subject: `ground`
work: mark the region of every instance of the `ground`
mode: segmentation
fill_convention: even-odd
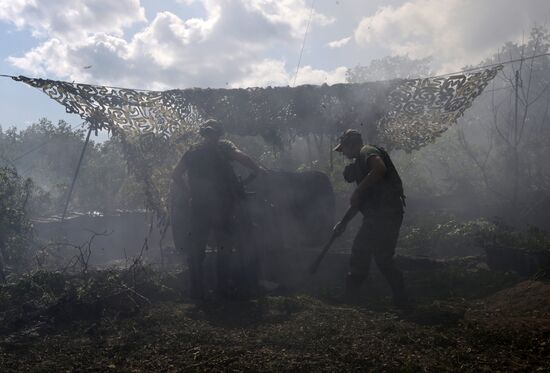
[[[436,299],[430,295],[418,299],[416,308],[404,311],[393,309],[384,294],[368,297],[353,305],[343,303],[335,296],[319,294],[293,294],[269,295],[248,301],[226,301],[215,299],[199,304],[191,303],[179,286],[184,276],[183,272],[161,273],[146,267],[132,268],[124,270],[107,270],[75,275],[42,272],[27,276],[2,287],[0,291],[0,315],[2,322],[0,333],[0,371],[185,371],[433,371],[550,371],[550,284],[543,281],[517,279],[471,274],[491,295],[467,298],[450,295]],[[494,291],[487,282],[498,283],[502,290]],[[462,285],[454,275],[453,280],[458,291]],[[408,273],[411,283],[415,283],[413,274]]]

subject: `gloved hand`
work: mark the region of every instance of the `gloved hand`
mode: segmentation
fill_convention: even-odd
[[[334,226],[333,230],[333,234],[336,234],[334,235],[339,236],[344,233],[346,229],[346,225],[344,222],[340,221]]]
[[[344,168],[343,175],[346,182],[351,183],[355,182],[357,180],[356,171],[356,167],[355,163],[350,163]]]

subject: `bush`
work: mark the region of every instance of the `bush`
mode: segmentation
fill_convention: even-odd
[[[403,248],[403,253],[415,255],[421,255],[441,257],[447,257],[477,255],[481,254],[482,238],[490,235],[494,230],[494,224],[484,219],[479,219],[461,222],[450,216],[444,216],[436,215],[417,222],[413,225],[405,226],[402,230],[398,247]]]
[[[512,227],[501,222],[497,222],[489,229],[478,233],[478,239],[482,247],[489,248],[496,248],[494,247],[505,248],[521,249],[531,252],[550,252],[550,233],[535,226],[529,226],[523,230],[519,230]]]
[[[22,264],[24,258],[31,234],[31,225],[26,212],[26,205],[30,195],[32,184],[31,179],[24,179],[20,177],[15,169],[10,167],[0,167],[0,275],[4,280],[5,270],[7,266],[16,266]]]
[[[434,215],[425,217],[420,221],[416,221],[412,224],[403,227],[398,245],[404,254],[442,257],[478,255],[482,253],[484,248],[508,248],[525,250],[531,252],[550,252],[550,233],[534,226],[529,226],[525,229],[515,228],[505,224],[500,220],[490,221],[486,219],[479,219],[464,221],[459,221],[451,216]]]

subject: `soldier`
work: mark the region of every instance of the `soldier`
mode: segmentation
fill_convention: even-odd
[[[357,130],[347,129],[340,138],[338,145],[332,150],[341,152],[349,159],[354,159],[353,163],[349,164],[344,171],[344,178],[349,182],[356,182],[357,186],[350,199],[350,207],[356,211],[360,211],[363,215],[363,222],[353,242],[350,264],[350,270],[346,279],[346,294],[348,298],[355,298],[364,280],[368,277],[371,260],[373,257],[380,271],[388,282],[392,290],[394,304],[399,307],[408,305],[408,301],[404,286],[403,275],[396,267],[394,260],[395,249],[403,216],[404,199],[402,183],[399,175],[386,151],[382,148],[371,145],[364,145],[361,135]],[[345,231],[348,220],[337,223],[334,230],[340,234]]]
[[[228,291],[230,276],[226,262],[236,246],[244,244],[243,234],[250,235],[251,225],[243,200],[245,195],[244,189],[230,162],[235,161],[251,170],[253,174],[257,174],[263,170],[255,161],[229,141],[222,139],[223,129],[219,122],[211,119],[202,124],[199,132],[204,141],[194,146],[185,153],[171,175],[177,188],[185,188],[185,195],[190,197],[189,226],[187,234],[188,261],[191,297],[197,299],[204,299],[203,276],[203,263],[205,256],[205,249],[211,232],[215,232],[217,237],[218,251],[217,265],[218,271],[218,290],[224,294]],[[254,258],[248,257],[239,259],[247,262],[247,271],[254,271]],[[249,274],[248,281],[257,281],[254,274]]]

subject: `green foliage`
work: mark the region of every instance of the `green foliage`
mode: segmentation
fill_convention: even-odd
[[[431,57],[420,59],[412,59],[406,55],[404,56],[389,56],[379,59],[372,60],[368,67],[359,65],[346,71],[346,81],[350,83],[361,83],[371,81],[378,81],[396,79],[411,79],[425,77],[432,75],[432,71],[430,67]]]
[[[529,226],[523,230],[511,227],[500,220],[492,221],[485,219],[477,219],[465,221],[460,221],[454,217],[435,214],[427,217],[423,220],[415,222],[415,224],[403,227],[398,246],[402,249],[402,253],[417,255],[438,256],[442,257],[451,256],[461,256],[475,254],[476,250],[471,249],[476,247],[479,254],[483,248],[489,247],[512,248],[530,251],[550,251],[550,233],[535,226]]]
[[[29,210],[32,215],[44,215],[61,214],[85,140],[86,132],[85,128],[74,128],[63,120],[55,124],[44,118],[23,130],[10,128],[3,132],[0,127],[0,164],[8,165],[17,169],[21,175],[33,179],[33,192],[29,202]],[[134,176],[128,172],[120,141],[115,137],[101,144],[97,144],[92,141],[88,144],[69,208],[71,210],[109,212],[118,209],[138,209],[144,207],[144,195],[141,187]]]
[[[128,168],[131,173],[140,184],[144,195],[144,206],[153,211],[157,214],[159,224],[164,224],[168,218],[171,193],[172,173],[184,152],[194,143],[198,141],[196,132],[186,132],[184,128],[180,128],[180,133],[175,133],[169,138],[154,135],[126,137],[121,139],[122,151],[128,164]]]
[[[2,262],[7,265],[17,265],[21,263],[25,255],[29,239],[31,235],[31,225],[28,218],[26,210],[26,206],[32,186],[32,182],[28,179],[24,179],[19,176],[15,169],[7,167],[0,167],[0,270],[3,270],[2,266]]]
[[[93,271],[86,273],[71,273],[40,271],[24,274],[13,281],[0,286],[0,317],[3,321],[3,329],[16,328],[27,323],[35,321],[34,315],[41,315],[41,319],[56,322],[67,322],[86,319],[96,320],[102,317],[134,313],[152,301],[175,300],[181,299],[183,280],[180,273],[166,274],[155,272],[151,268],[138,264],[122,270]],[[173,289],[165,284],[178,284],[180,289]]]
[[[107,213],[117,210],[134,210],[143,208],[145,204],[145,197],[142,185],[134,173],[129,172],[128,165],[123,152],[123,146],[119,138],[114,137],[101,144],[93,144],[86,152],[82,168],[75,186],[74,198],[71,203],[72,207],[84,211],[99,211]]]
[[[487,229],[478,232],[478,240],[482,246],[487,247],[516,248],[526,250],[531,252],[542,251],[550,252],[550,232],[541,229],[535,226],[529,226],[523,230],[519,230],[507,225],[502,222],[498,222],[498,223],[488,226]]]
[[[413,225],[403,227],[398,246],[402,248],[404,252],[416,255],[439,256],[453,256],[468,255],[468,248],[475,246],[479,246],[479,239],[481,235],[493,230],[494,224],[484,219],[480,219],[463,222],[460,222],[451,216],[431,215]]]

